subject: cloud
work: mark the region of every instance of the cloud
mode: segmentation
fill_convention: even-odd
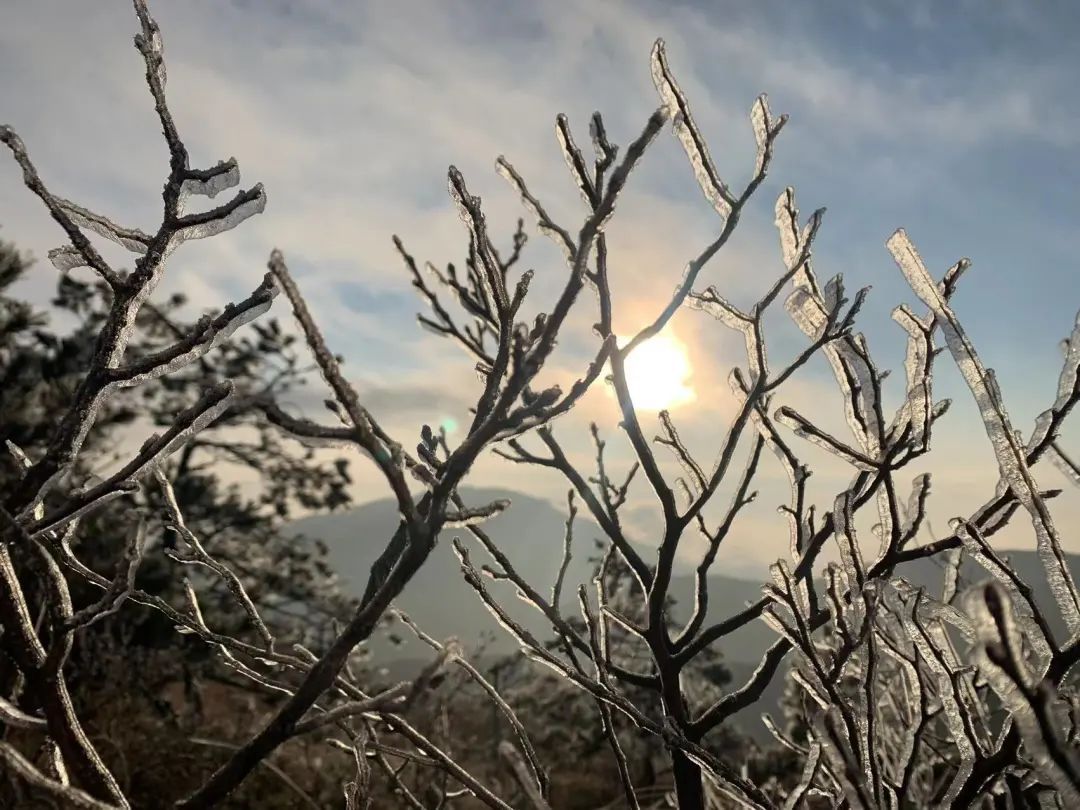
[[[475,402],[464,394],[461,384],[441,386],[432,380],[400,378],[388,383],[379,383],[361,379],[352,381],[363,406],[382,422],[394,427],[407,426],[418,432],[421,420],[435,426],[450,418],[460,422],[467,414],[467,410]],[[288,404],[314,416],[325,410],[322,402],[330,395],[319,386],[300,389],[290,396]]]
[[[660,34],[722,174],[737,189],[752,168],[753,144],[747,112],[758,91],[769,91],[775,111],[792,113],[771,174],[733,238],[701,276],[739,304],[750,304],[781,271],[771,206],[785,184],[797,184],[807,209],[826,202],[830,211],[814,257],[823,278],[843,271],[849,290],[873,284],[863,327],[883,366],[896,367],[889,395],[902,386],[903,335],[887,318],[893,305],[910,297],[881,245],[892,228],[906,223],[937,271],[966,251],[980,262],[957,295],[957,306],[995,367],[1021,426],[1046,404],[1057,368],[1053,349],[1077,308],[1068,197],[1079,178],[1077,111],[1066,103],[1079,65],[1065,45],[1077,35],[1076,16],[1016,3],[952,7],[926,2],[840,3],[648,3],[643,0],[513,4],[490,0],[410,2],[153,2],[165,37],[171,107],[197,166],[236,154],[246,183],[267,184],[267,212],[221,238],[185,245],[173,258],[161,293],[183,290],[200,311],[244,296],[260,281],[270,249],[281,247],[333,350],[342,353],[365,401],[407,446],[422,422],[465,413],[478,385],[461,351],[417,330],[412,314],[421,309],[389,237],[398,232],[418,261],[462,262],[467,238],[446,194],[446,167],[454,162],[483,201],[493,235],[504,245],[522,212],[515,195],[491,170],[496,154],[506,154],[557,219],[574,232],[585,214],[552,135],[555,113],[567,112],[579,144],[588,150],[587,117],[599,107],[613,139],[626,146],[658,102],[648,74],[648,48]],[[131,40],[135,21],[125,0],[90,4],[64,0],[9,0],[0,34],[0,117],[16,126],[53,190],[129,224],[153,228],[168,158]],[[720,224],[701,196],[679,145],[665,132],[650,149],[608,228],[618,332],[627,334],[655,318],[690,260],[715,237]],[[742,360],[740,340],[700,313],[679,312],[670,328],[690,347],[696,402],[674,412],[681,428],[709,461],[733,414],[726,374]],[[4,154],[0,158],[0,234],[41,256],[61,241],[59,232]],[[624,473],[633,459],[616,426],[618,415],[602,384],[555,427],[573,460],[590,470],[589,421],[603,425],[613,466]],[[941,477],[972,503],[993,487],[993,467],[963,462],[970,443],[982,441],[977,427],[942,436]],[[594,299],[586,292],[559,345],[550,376],[565,385],[579,376],[596,347]],[[832,382],[821,364],[791,380],[776,399],[812,411],[844,430]],[[537,269],[528,314],[548,309],[567,277],[560,251],[534,235],[521,265]],[[562,501],[564,480],[484,456],[477,479],[516,485]],[[770,357],[778,364],[802,345],[782,317],[770,326]],[[821,458],[814,490],[826,505],[845,475]],[[784,502],[783,476],[770,460],[762,503]],[[23,288],[44,301],[56,279],[46,265]],[[731,546],[752,554],[761,522]],[[649,493],[640,490],[634,520],[648,525]],[[941,391],[967,401],[968,393],[945,373]],[[370,491],[378,481],[360,476],[356,491]],[[272,313],[288,323],[288,307],[279,300]],[[1028,384],[1045,372],[1046,387]]]

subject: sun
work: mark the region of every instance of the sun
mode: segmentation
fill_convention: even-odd
[[[655,411],[674,408],[694,401],[696,393],[688,383],[692,370],[687,347],[673,335],[661,333],[644,342],[631,352],[625,363],[627,381],[632,401],[638,410]]]

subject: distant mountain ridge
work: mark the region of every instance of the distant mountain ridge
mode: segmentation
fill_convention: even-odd
[[[476,566],[492,563],[485,550],[463,529],[443,531],[438,546],[395,604],[438,640],[455,636],[469,649],[483,643],[485,657],[511,653],[519,649],[515,641],[494,619],[464,580],[449,540],[456,535],[464,540]],[[565,515],[545,500],[510,490],[473,488],[461,490],[469,504],[480,504],[506,497],[513,502],[509,510],[485,523],[485,529],[519,572],[541,593],[549,594],[562,555]],[[345,580],[348,591],[360,595],[366,583],[370,568],[397,525],[397,507],[391,499],[382,499],[342,512],[307,517],[290,524],[295,532],[327,544],[329,565]],[[737,684],[745,681],[777,636],[761,622],[753,621],[726,637],[719,646]],[[604,535],[596,524],[580,513],[576,523],[571,561],[565,581],[562,606],[566,615],[579,615],[576,600],[577,585],[591,581],[596,551],[593,539]],[[714,622],[728,617],[760,598],[762,583],[712,572],[709,577],[709,619]],[[1059,639],[1064,631],[1036,551],[1001,550],[1018,574],[1031,585],[1036,602],[1046,610],[1052,628]],[[511,616],[541,638],[552,637],[551,629],[536,610],[518,598],[512,585],[488,580],[488,586]],[[403,632],[398,633],[406,642],[400,645],[380,634],[368,643],[377,660],[401,663],[428,659],[428,651]],[[896,573],[936,594],[942,590],[942,562],[923,558],[903,565]],[[670,590],[677,598],[676,612],[683,617],[692,599],[694,581],[691,573],[675,573]],[[777,677],[757,707],[747,711],[747,720],[763,711],[775,712],[784,679]],[[972,583],[990,578],[974,561],[966,558],[960,573],[963,582]],[[1080,572],[1080,556],[1066,555],[1074,575]],[[653,560],[656,549],[641,548],[644,559]],[[756,733],[760,723],[750,723]]]
[[[398,600],[398,606],[413,617],[428,632],[437,637],[458,636],[466,645],[477,642],[484,632],[495,632],[498,638],[488,651],[516,649],[516,644],[496,623],[463,579],[449,539],[461,536],[478,566],[490,562],[486,553],[465,530],[445,530],[435,551]],[[566,516],[546,500],[506,489],[463,489],[467,502],[479,504],[507,497],[513,503],[507,511],[485,523],[485,528],[516,568],[540,593],[549,593],[561,558]],[[372,564],[397,525],[397,509],[392,500],[386,499],[370,502],[350,510],[307,517],[290,524],[295,533],[325,542],[330,564],[346,582],[352,593],[361,593]],[[596,524],[579,513],[563,597],[563,608],[576,614],[576,585],[591,581],[596,553],[593,539],[604,536]],[[762,583],[714,572],[709,576],[709,615],[714,621],[727,617],[760,598]],[[1036,551],[1002,550],[1016,571],[1032,586],[1037,603],[1044,607],[1056,632],[1062,627]],[[755,663],[774,638],[770,631],[757,621],[728,638],[722,648],[727,659]],[[506,583],[490,582],[490,586],[514,617],[536,632],[546,633],[546,623],[534,609],[524,604]],[[942,575],[941,561],[922,559],[905,564],[896,572],[914,583],[939,592]],[[676,572],[670,590],[678,599],[676,610],[689,604],[693,593],[693,575]],[[973,583],[989,577],[974,561],[966,558],[961,570],[962,581]],[[1080,556],[1067,554],[1072,571],[1080,573]],[[651,561],[656,550],[642,547],[643,558]]]
[[[496,633],[496,640],[486,648],[490,652],[512,652],[518,645],[496,622],[464,579],[449,540],[456,536],[463,538],[477,566],[492,562],[485,551],[464,529],[445,530],[431,557],[399,598],[396,605],[415,619],[425,631],[439,638],[455,635],[466,645],[477,643],[483,633]],[[484,527],[519,572],[541,593],[549,594],[562,556],[565,516],[549,502],[519,492],[497,489],[466,489],[462,493],[468,503],[479,504],[506,497],[513,502],[509,510],[485,523]],[[371,565],[397,525],[397,508],[390,498],[365,504],[348,511],[312,516],[291,523],[294,532],[325,542],[330,566],[345,580],[351,592],[358,594],[364,589]],[[576,585],[590,582],[595,564],[588,559],[597,555],[594,539],[604,535],[594,522],[579,514],[575,526],[571,560],[564,585],[562,606],[569,615],[577,615]],[[713,573],[710,577],[710,617],[723,618],[761,596],[761,583]],[[551,635],[546,622],[535,609],[523,603],[506,583],[492,582],[488,584],[512,616],[543,637]],[[747,661],[764,651],[769,638],[756,628],[751,632],[733,635],[729,646]],[[671,589],[681,607],[690,603],[693,591],[692,574],[675,574]],[[655,549],[641,548],[646,561],[655,556]],[[372,643],[373,652],[383,652],[378,643]]]

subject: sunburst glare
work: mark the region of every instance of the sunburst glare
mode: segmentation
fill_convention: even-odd
[[[646,341],[632,351],[625,363],[627,381],[632,401],[637,409],[647,411],[656,411],[675,408],[696,400],[696,392],[689,383],[692,372],[687,346],[672,334],[660,334]]]

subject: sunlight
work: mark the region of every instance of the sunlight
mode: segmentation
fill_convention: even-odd
[[[674,408],[696,400],[696,392],[686,383],[692,372],[687,346],[672,334],[660,334],[643,343],[632,351],[625,364],[628,385],[635,407],[640,410],[655,411]]]

